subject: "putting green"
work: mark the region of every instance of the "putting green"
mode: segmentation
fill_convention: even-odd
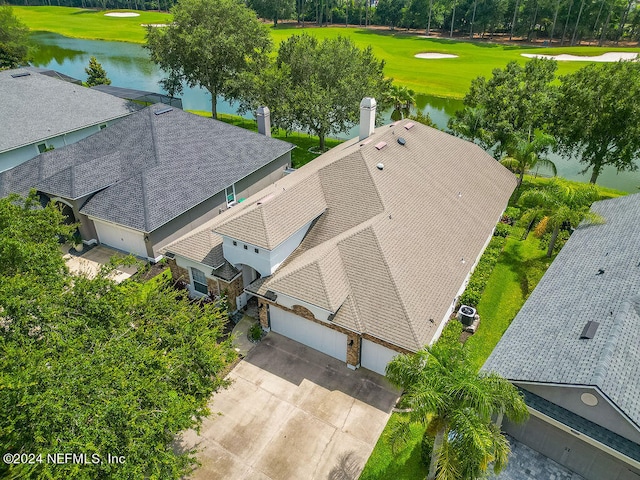
[[[491,43],[428,38],[418,34],[408,34],[403,32],[345,27],[303,28],[283,25],[270,29],[276,46],[291,35],[304,31],[319,38],[334,38],[339,35],[348,36],[361,48],[371,45],[375,55],[386,61],[385,74],[395,79],[398,84],[406,86],[417,92],[442,97],[463,98],[472,80],[480,75],[489,77],[494,68],[503,68],[511,59],[523,63],[529,60],[520,54],[575,55],[598,56],[608,52],[640,52],[640,48],[572,47],[537,48]],[[106,12],[65,7],[14,7],[14,13],[32,30],[48,31],[70,37],[144,43],[146,30],[141,24],[169,24],[172,16],[164,13],[141,11],[139,17],[105,17]],[[558,74],[562,75],[576,71],[588,62],[558,62]],[[425,52],[453,55],[457,58],[432,59],[416,58],[414,55]]]

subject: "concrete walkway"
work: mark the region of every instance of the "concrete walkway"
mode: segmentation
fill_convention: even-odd
[[[245,315],[232,330],[232,334],[234,337],[233,345],[236,352],[243,357],[246,357],[247,355],[257,344],[251,342],[248,338],[248,332],[252,325],[257,324],[257,320],[249,316]]]
[[[183,433],[176,446],[183,451],[195,448],[201,465],[190,477],[195,480],[234,479],[290,480],[295,479],[357,479],[387,422],[399,394],[383,377],[364,369],[353,371],[347,368],[344,363],[277,334],[271,331],[228,375],[233,382],[229,388],[214,394],[209,406],[212,414],[203,421],[199,434],[192,430]]]
[[[68,245],[61,245],[63,256],[70,271],[75,274],[82,275],[86,275],[91,278],[95,277],[102,266],[108,264],[111,258],[115,256],[120,257],[126,256],[120,252],[108,248],[101,245],[93,247],[85,251],[72,254]],[[121,267],[113,271],[109,277],[119,283],[130,277],[138,271],[136,266]]]

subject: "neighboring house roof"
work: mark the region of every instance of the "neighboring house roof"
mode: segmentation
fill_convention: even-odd
[[[9,171],[7,176],[53,196],[76,199],[95,193],[82,207],[81,213],[141,231],[151,232],[294,148],[291,144],[237,127],[157,104],[135,113],[117,123],[74,144],[42,154]],[[24,182],[24,176],[30,176],[30,182]],[[0,193],[3,180],[0,175]]]
[[[42,141],[60,135],[129,115],[139,107],[127,101],[55,78],[23,69],[0,71],[0,91],[3,97],[0,106],[0,153]],[[28,74],[15,78],[11,75]]]
[[[271,250],[293,233],[314,221],[302,243],[277,271],[261,284],[260,290],[284,294],[331,311],[335,323],[355,331],[368,334],[408,350],[417,350],[432,340],[470,269],[487,241],[516,184],[514,176],[476,145],[431,128],[406,121],[380,128],[365,141],[350,140],[340,145],[208,223],[210,230]],[[174,252],[179,241],[164,248]],[[405,146],[398,143],[398,137],[405,138]],[[202,253],[185,256],[203,258]]]
[[[182,109],[183,108],[182,99],[159,93],[109,85],[97,85],[89,88],[121,98],[140,102],[151,103],[161,103]]]
[[[583,225],[574,232],[514,320],[482,368],[488,371],[495,371],[512,381],[588,386],[596,387],[639,427],[640,425],[640,324],[640,199],[640,194],[593,203],[592,211],[602,216],[606,223],[598,225]],[[593,339],[580,339],[583,330],[588,321],[600,322]]]

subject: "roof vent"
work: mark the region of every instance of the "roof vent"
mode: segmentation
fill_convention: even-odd
[[[403,137],[399,137],[397,140],[398,144],[402,145],[403,147],[406,143],[406,141]]]
[[[379,170],[383,170],[384,166],[384,164],[383,163],[378,163],[376,166]]]
[[[404,127],[407,130],[411,129],[415,124],[414,122],[409,122],[405,124]]]
[[[580,339],[592,339],[594,336],[599,325],[599,323],[594,321],[589,321],[585,326],[580,336]]]
[[[396,126],[399,122],[397,121],[392,123],[388,126],[392,127]]]
[[[461,321],[463,325],[468,326],[472,325],[475,319],[476,309],[470,306],[462,305],[459,310],[457,316],[460,321]]]
[[[19,72],[21,73],[11,74],[12,79],[13,78],[18,78],[28,76],[30,76],[30,73],[28,72]]]
[[[164,256],[170,259],[175,259],[175,254],[171,252],[166,252]]]
[[[379,150],[383,149],[387,144],[386,142],[382,141],[378,143],[375,146],[376,149]]]
[[[154,111],[155,116],[156,115],[160,115],[169,112],[173,110],[174,109],[170,107],[166,107],[159,110]]]

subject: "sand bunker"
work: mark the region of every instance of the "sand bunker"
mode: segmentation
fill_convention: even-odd
[[[452,58],[456,58],[459,56],[451,54],[433,53],[419,53],[413,56],[417,57],[415,58],[428,59],[441,59]]]
[[[521,54],[522,56],[530,58],[539,58],[554,59],[560,61],[580,61],[603,62],[616,62],[620,60],[630,60],[638,58],[638,53],[630,52],[608,52],[598,56],[580,56],[564,54],[558,55],[527,54]]]
[[[106,16],[113,17],[136,17],[141,15],[139,13],[131,12],[109,12],[111,13],[107,13],[103,14]]]

